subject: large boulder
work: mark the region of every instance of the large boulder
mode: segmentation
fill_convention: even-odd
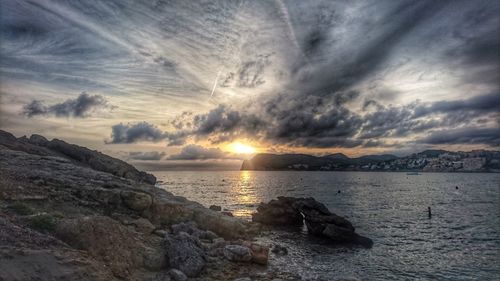
[[[296,202],[294,198],[290,197],[279,197],[278,200],[272,200],[266,204],[261,202],[257,209],[257,213],[252,214],[252,221],[258,222],[269,225],[303,225],[303,217],[298,209],[294,204]]]
[[[226,245],[223,251],[224,255],[228,260],[236,262],[248,262],[252,260],[252,256],[250,248],[240,245]]]
[[[166,253],[167,263],[169,267],[180,270],[188,277],[195,277],[199,275],[206,263],[206,257],[199,240],[185,232],[180,232],[177,234],[167,234],[164,241]]]
[[[320,236],[328,238],[334,242],[341,243],[355,243],[366,247],[370,247],[374,244],[371,239],[359,235],[355,233],[355,229],[349,221],[342,217],[330,212],[326,206],[312,198],[279,197],[275,200],[272,200],[268,203],[261,203],[257,209],[257,213],[252,216],[253,221],[269,225],[302,225],[304,221],[308,230],[311,235]]]
[[[47,145],[49,141],[44,137],[40,135],[36,134],[32,134],[30,138],[29,137],[29,142],[32,144],[40,146],[47,146]]]

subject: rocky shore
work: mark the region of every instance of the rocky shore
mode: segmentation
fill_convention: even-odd
[[[206,208],[200,204],[172,194],[154,186],[156,180],[153,175],[139,171],[129,164],[101,153],[55,139],[50,141],[39,135],[17,138],[8,132],[0,131],[0,280],[178,280],[251,280],[299,280],[297,276],[285,273],[273,272],[266,267],[271,252],[285,253],[287,249],[256,243],[254,237],[259,234],[264,224],[273,225],[278,217],[294,223],[303,222],[297,215],[304,215],[306,224],[311,234],[323,236],[337,242],[353,242],[368,246],[367,238],[360,238],[348,221],[329,212],[324,205],[311,199],[280,199],[260,206],[253,223],[233,217],[216,207]],[[275,216],[284,212],[291,215]]]

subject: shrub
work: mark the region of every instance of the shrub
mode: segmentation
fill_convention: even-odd
[[[15,212],[16,214],[21,215],[30,215],[34,213],[34,210],[28,205],[24,203],[18,202],[8,206],[8,208]]]
[[[54,231],[56,226],[57,222],[56,218],[48,214],[40,214],[34,216],[30,218],[30,227],[37,230],[41,232],[49,232]]]

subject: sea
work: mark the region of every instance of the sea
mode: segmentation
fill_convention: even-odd
[[[241,218],[251,220],[251,216],[260,202],[266,202],[279,196],[312,197],[323,203],[333,212],[350,220],[358,233],[374,240],[374,246],[370,249],[354,246],[333,245],[325,240],[308,236],[305,228],[289,231],[277,230],[263,234],[259,241],[271,245],[278,244],[288,249],[288,255],[276,256],[272,254],[268,269],[299,274],[303,280],[335,280],[346,278],[357,280],[500,280],[500,174],[486,173],[423,173],[414,175],[398,172],[347,172],[269,171],[155,171],[159,187],[207,206],[219,205]],[[428,217],[428,207],[431,207],[432,217]]]

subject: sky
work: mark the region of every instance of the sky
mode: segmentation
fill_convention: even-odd
[[[268,0],[198,1],[166,0],[147,1],[117,0],[54,1],[46,0],[1,0],[0,8],[0,128],[19,136],[35,133],[96,149],[148,169],[234,168],[256,152],[325,154],[341,152],[350,156],[387,153],[402,155],[434,148],[453,150],[500,149],[500,1],[412,1],[397,0],[387,1],[336,1]]]

